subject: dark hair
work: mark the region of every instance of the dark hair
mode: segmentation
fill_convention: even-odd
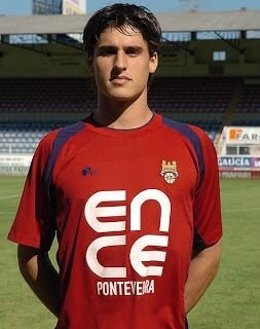
[[[125,34],[124,27],[129,27],[140,32],[147,43],[150,56],[158,49],[161,37],[161,28],[154,14],[147,8],[143,6],[139,6],[132,4],[126,4],[116,3],[116,4],[102,8],[95,13],[89,20],[84,28],[83,39],[84,48],[87,53],[89,59],[93,58],[94,49],[101,33],[108,27],[115,27]]]

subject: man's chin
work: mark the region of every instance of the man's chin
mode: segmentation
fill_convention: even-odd
[[[114,94],[110,95],[112,94],[109,95],[109,99],[116,102],[130,102],[135,101],[138,97],[135,95],[127,95],[123,94],[119,93],[121,94],[117,93],[119,94]]]

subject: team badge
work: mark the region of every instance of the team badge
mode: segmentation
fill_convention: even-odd
[[[163,176],[165,181],[170,184],[173,184],[176,180],[176,179],[179,175],[177,168],[177,164],[176,161],[168,161],[162,160],[161,169],[161,173],[160,171],[161,176]]]

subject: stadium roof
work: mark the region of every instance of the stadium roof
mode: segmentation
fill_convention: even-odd
[[[260,30],[260,10],[238,10],[240,11],[206,12],[195,11],[178,13],[158,13],[156,15],[161,25],[163,32],[188,32],[211,31],[231,31],[242,30],[246,31],[253,30]],[[81,33],[90,15],[32,15],[28,16],[0,16],[0,35],[23,34],[56,34],[77,33]]]

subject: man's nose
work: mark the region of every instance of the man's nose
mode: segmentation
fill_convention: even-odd
[[[126,57],[124,53],[124,52],[119,51],[116,55],[114,61],[114,67],[119,68],[117,69],[125,70],[127,65],[126,64]]]

